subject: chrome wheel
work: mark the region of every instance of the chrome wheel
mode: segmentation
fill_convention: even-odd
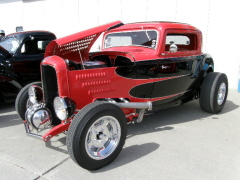
[[[226,93],[226,85],[224,82],[222,83],[221,84],[218,91],[218,97],[217,95],[218,99],[218,104],[221,105],[222,105],[222,104],[224,101]]]
[[[115,117],[111,116],[105,116],[98,119],[92,124],[87,133],[87,135],[85,141],[85,146],[87,154],[92,158],[96,160],[100,160],[105,158],[112,154],[117,147],[119,143],[121,136],[121,127],[118,121]]]

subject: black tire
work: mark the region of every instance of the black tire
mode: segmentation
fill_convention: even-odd
[[[120,108],[113,104],[99,101],[90,104],[84,107],[76,116],[73,120],[68,131],[67,140],[67,147],[71,158],[80,166],[88,170],[95,170],[103,167],[107,165],[113,161],[118,156],[121,151],[126,139],[127,131],[127,121],[123,112]],[[118,129],[117,133],[121,132],[120,137],[116,138],[115,139],[116,135],[110,138],[106,134],[110,131],[108,127],[105,122],[105,119],[112,122],[114,119],[114,123],[107,123],[112,127],[112,131]],[[103,139],[104,145],[99,145],[103,147],[106,145],[106,151],[111,150],[107,157],[97,157],[102,152],[100,147],[97,146]],[[119,125],[119,128],[114,128],[115,123]],[[107,129],[97,131],[98,129],[106,127]],[[112,144],[116,139],[118,142]],[[103,138],[100,138],[100,135],[102,135]],[[90,149],[87,148],[92,145]],[[94,131],[96,133],[90,133]],[[95,124],[98,123],[98,126]],[[107,153],[102,155],[106,155]]]
[[[5,103],[4,99],[1,93],[0,94],[0,105],[2,104],[6,104]]]
[[[228,81],[227,76],[223,73],[211,72],[207,74],[203,81],[200,93],[200,97],[199,101],[201,109],[207,112],[212,113],[219,113],[223,108],[225,104],[227,98],[228,92]],[[225,94],[224,96],[222,95]]]
[[[27,109],[27,103],[29,98],[28,95],[28,88],[32,85],[36,85],[42,87],[42,83],[40,82],[34,82],[32,83],[31,83],[22,88],[20,92],[18,93],[15,103],[15,108],[19,116],[22,120],[25,120],[25,113]]]

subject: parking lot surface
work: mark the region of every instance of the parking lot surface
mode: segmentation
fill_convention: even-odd
[[[240,180],[240,112],[240,94],[235,90],[230,90],[226,104],[221,113],[217,114],[210,114],[202,111],[197,100],[188,103],[168,110],[144,117],[143,122],[139,124],[128,125],[128,135],[123,150],[114,162],[104,168],[94,171],[88,171],[80,167],[72,161],[67,152],[66,141],[66,136],[63,134],[53,138],[48,143],[27,136],[22,122],[15,111],[14,104],[0,104],[0,179],[5,180],[14,180],[18,179],[25,180],[64,180],[69,179],[73,180],[82,179],[86,180],[107,179],[117,179],[135,180],[140,179],[187,180],[210,179],[235,180]]]

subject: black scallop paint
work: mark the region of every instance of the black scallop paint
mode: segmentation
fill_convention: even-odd
[[[141,98],[145,99],[146,98],[150,99],[169,96],[180,93],[184,93],[186,91],[192,91],[189,89],[192,85],[196,79],[192,75],[200,68],[197,64],[197,62],[203,60],[203,56],[192,56],[190,57],[184,57],[164,59],[143,61],[138,62],[129,66],[129,62],[127,66],[121,66],[116,69],[116,73],[120,76],[131,79],[159,79],[159,81],[152,83],[147,83],[133,87],[129,92],[132,97]],[[168,71],[160,68],[163,67],[174,67]],[[160,80],[163,78],[172,78],[165,80]]]

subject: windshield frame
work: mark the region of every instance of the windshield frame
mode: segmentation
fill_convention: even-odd
[[[5,36],[0,42],[0,46],[7,50],[9,53],[14,54],[16,53],[20,45],[19,41],[16,36],[12,35],[14,36]],[[13,43],[11,42],[15,42],[15,44]]]
[[[119,47],[126,47],[130,46],[137,47],[142,47],[151,49],[155,49],[156,50],[158,46],[159,33],[160,32],[155,29],[140,29],[140,30],[122,31],[114,32],[105,34],[103,39],[102,46],[103,48],[101,49],[105,49]],[[112,46],[106,47],[106,37],[109,35],[123,33],[128,33],[139,32],[143,32],[145,33],[147,38],[149,37],[149,36],[148,32],[151,31],[155,31],[156,33],[156,39],[154,39],[155,41],[155,45],[154,47],[141,45],[132,44],[130,45],[126,45]]]

